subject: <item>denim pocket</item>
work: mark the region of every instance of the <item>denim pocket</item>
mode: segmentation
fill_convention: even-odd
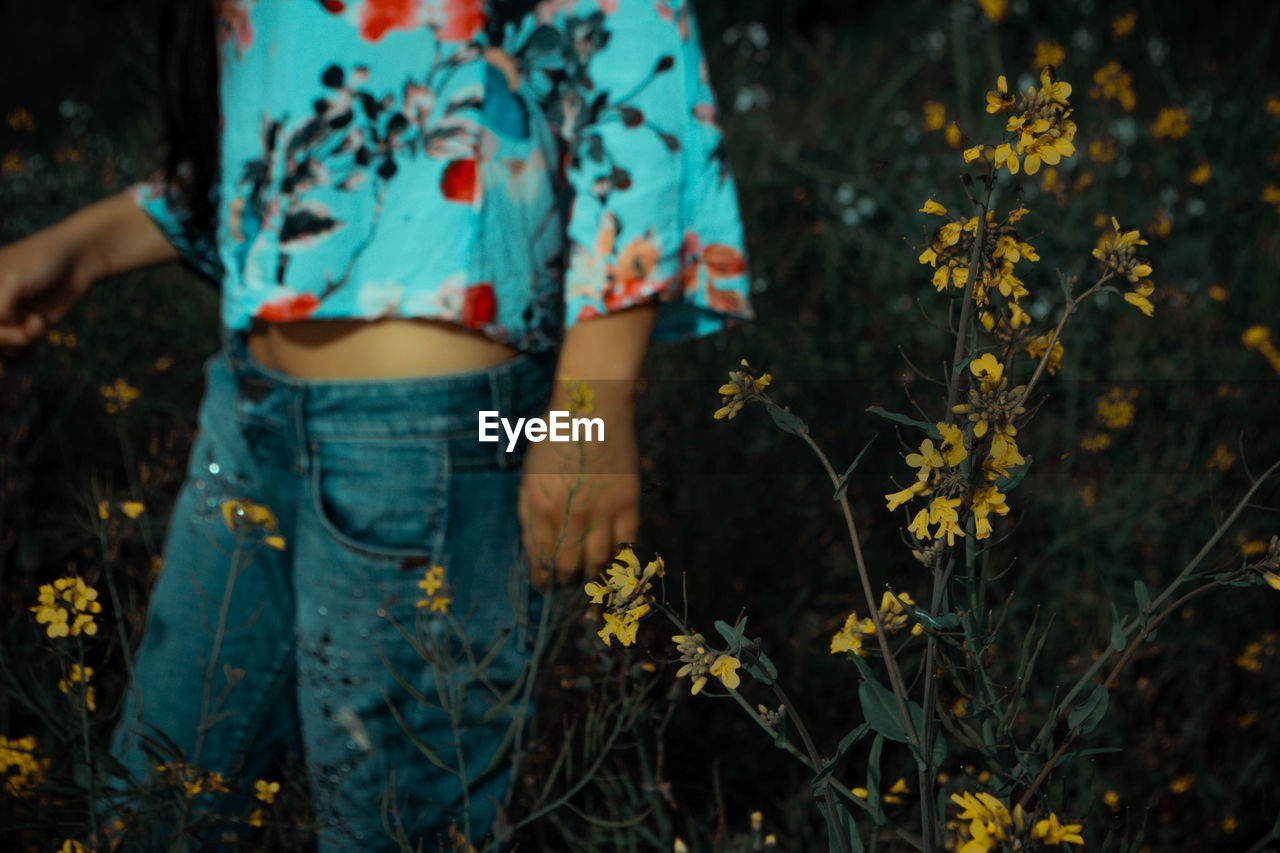
[[[311,489],[314,511],[322,527],[337,544],[356,552],[372,556],[437,558],[442,549],[448,509],[449,461],[447,442],[436,438],[410,437],[390,439],[333,439],[317,441],[311,445]]]

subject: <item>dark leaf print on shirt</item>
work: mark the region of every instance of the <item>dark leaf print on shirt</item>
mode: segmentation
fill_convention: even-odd
[[[281,228],[280,237],[281,243],[288,245],[298,243],[308,246],[313,240],[334,230],[339,224],[334,218],[311,209],[302,208],[286,214]]]

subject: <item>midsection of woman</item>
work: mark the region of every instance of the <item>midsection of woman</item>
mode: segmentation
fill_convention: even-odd
[[[255,359],[264,366],[299,378],[322,380],[432,376],[488,368],[505,362],[518,355],[518,350],[456,325],[434,320],[392,318],[380,320],[304,320],[285,323],[273,323],[255,320],[248,334],[247,346]]]

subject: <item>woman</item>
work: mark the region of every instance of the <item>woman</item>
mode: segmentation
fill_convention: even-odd
[[[632,394],[650,339],[702,335],[750,315],[738,212],[691,8],[677,0],[516,0],[223,0],[216,4],[175,4],[163,45],[170,152],[165,171],[0,251],[0,347],[23,348],[44,333],[100,278],[178,258],[220,284],[224,348],[206,365],[208,383],[188,472],[171,519],[164,557],[113,752],[139,781],[155,770],[143,745],[160,733],[182,749],[186,763],[253,787],[281,748],[304,756],[324,851],[396,849],[383,822],[381,799],[414,845],[461,832],[477,840],[486,834],[507,784],[500,745],[510,720],[483,712],[517,678],[529,655],[525,610],[530,584],[568,583],[608,562],[616,544],[637,534],[639,494]],[[435,675],[395,627],[411,624],[427,594],[466,627],[460,658],[502,647],[480,680],[463,665],[445,686],[470,696],[461,722],[412,698],[438,695]],[[588,445],[577,471],[566,471],[556,444],[479,441],[478,414],[491,410],[510,422],[572,407],[568,385],[555,379],[585,380],[607,441]],[[284,541],[236,552],[254,521]],[[455,771],[446,774],[412,745],[402,725]]]

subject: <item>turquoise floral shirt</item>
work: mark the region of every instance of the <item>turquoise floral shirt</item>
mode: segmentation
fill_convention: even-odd
[[[552,349],[572,324],[657,299],[660,309],[656,338],[688,338],[752,316],[739,212],[693,12],[687,1],[655,0],[220,0],[217,17],[223,130],[215,235],[196,233],[177,196],[158,173],[127,191],[155,219],[187,263],[222,285],[222,322],[233,331],[247,329],[254,317],[278,323],[307,318],[431,318],[453,322],[530,353]]]

